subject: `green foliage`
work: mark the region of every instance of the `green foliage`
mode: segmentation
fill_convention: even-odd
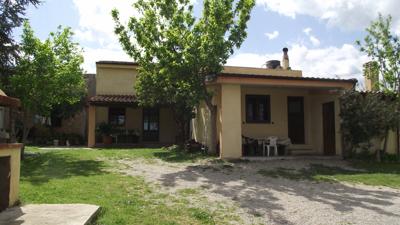
[[[341,101],[341,111],[340,115],[341,119],[341,131],[346,143],[352,144],[351,145],[349,150],[354,151],[358,148],[362,147],[364,143],[370,143],[371,140],[375,138],[381,139],[386,136],[387,131],[396,127],[399,122],[400,115],[398,102],[394,100],[393,95],[376,93],[368,93],[364,94],[356,91],[350,91],[341,96],[340,103]]]
[[[400,189],[400,165],[393,163],[385,163],[367,162],[363,161],[361,162],[352,162],[353,169],[329,166],[318,164],[311,164],[309,168],[297,169],[278,168],[273,170],[261,170],[257,172],[265,177],[282,178],[293,180],[307,180],[321,182],[339,182],[360,183],[373,186],[385,186],[393,188]]]
[[[115,159],[134,160],[139,160],[143,158],[159,158],[154,154],[161,153],[169,154],[168,150],[156,149],[146,149],[124,150],[120,149],[96,150],[88,150],[82,149],[63,151],[52,150],[44,151],[28,147],[28,151],[36,153],[33,157],[26,157],[21,166],[21,180],[20,184],[22,204],[53,204],[83,203],[99,205],[102,209],[93,224],[224,224],[228,224],[232,221],[240,223],[238,218],[226,214],[227,209],[214,210],[199,208],[190,204],[191,197],[180,193],[173,194],[161,192],[159,187],[148,183],[140,176],[128,176],[117,171],[122,165],[116,163]],[[204,201],[204,205],[209,203]]]
[[[364,44],[357,40],[356,42],[360,47],[360,51],[367,53],[367,55],[377,62],[375,69],[379,71],[380,77],[379,81],[379,85],[384,91],[389,92],[399,93],[400,91],[400,41],[398,36],[391,33],[392,18],[390,15],[386,18],[381,15],[380,14],[378,20],[372,22],[370,26],[366,30],[368,34],[364,39]]]
[[[85,92],[85,87],[82,68],[80,67],[83,62],[82,52],[77,43],[72,42],[72,32],[70,28],[65,28],[59,27],[55,33],[51,33],[49,38],[43,41],[33,35],[34,33],[28,22],[24,22],[21,46],[21,54],[17,63],[15,75],[10,78],[11,89],[13,96],[20,98],[22,104],[23,116],[22,122],[24,127],[23,130],[23,141],[25,141],[30,129],[32,126],[32,119],[33,115],[49,116],[55,106],[63,104],[74,104],[80,101]]]
[[[83,62],[82,52],[77,43],[72,42],[72,32],[70,28],[62,29],[60,26],[56,33],[51,33],[49,38],[42,42],[39,38],[35,37],[30,25],[26,22],[23,30],[21,48],[22,53],[16,68],[16,73],[11,79],[11,85],[15,96],[21,99],[23,110],[38,114],[45,116],[49,116],[54,106],[65,102],[73,104],[80,100],[85,91],[84,81],[81,66]]]
[[[103,122],[98,125],[98,130],[99,134],[108,136],[112,134],[113,130],[113,126],[112,125],[105,122]]]
[[[15,62],[18,58],[19,53],[18,49],[18,45],[14,39],[13,34],[13,30],[18,27],[20,27],[25,19],[24,17],[26,8],[30,5],[36,6],[41,2],[38,0],[1,0],[0,3],[0,41],[0,78],[2,82],[2,88],[5,88],[5,86],[8,82],[8,77],[11,75],[13,67],[15,66]]]
[[[196,19],[193,14],[193,6],[189,0],[139,0],[133,5],[140,15],[130,18],[127,25],[121,24],[118,11],[114,8],[112,15],[116,24],[115,31],[124,50],[140,65],[139,74],[135,87],[139,102],[143,105],[151,106],[159,104],[174,105],[175,113],[179,115],[179,120],[186,120],[190,117],[194,106],[204,99],[210,107],[212,94],[207,91],[206,84],[206,75],[219,73],[234,49],[240,47],[246,36],[246,24],[250,17],[250,12],[254,5],[254,0],[204,0],[202,17]]]

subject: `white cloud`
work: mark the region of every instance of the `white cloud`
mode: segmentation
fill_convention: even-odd
[[[303,32],[307,35],[309,35],[312,30],[312,28],[308,27],[304,29],[303,28]]]
[[[313,46],[317,46],[316,47],[320,45],[320,40],[314,36],[312,34],[311,36],[310,34],[309,39]]]
[[[309,39],[309,40],[313,46],[318,47],[320,44],[320,40],[315,36],[311,34],[312,28],[308,27],[304,29],[303,28],[303,33],[305,33],[305,34]]]
[[[111,15],[111,11],[115,8],[119,10],[121,19],[125,23],[128,19],[128,18],[134,15],[138,15],[134,8],[132,6],[134,0],[123,1],[103,0],[90,1],[86,0],[72,0],[79,13],[79,27],[74,31],[78,40],[85,43],[88,46],[99,46],[98,48],[88,47],[84,47],[84,59],[85,57],[84,69],[89,72],[95,72],[95,62],[101,60],[118,60],[133,61],[124,52],[121,48],[117,38],[114,32],[114,22]]]
[[[355,47],[349,44],[345,44],[340,47],[336,47],[330,46],[331,47],[309,49],[309,48],[302,44],[295,43],[290,46],[289,51],[290,65],[292,69],[303,71],[303,76],[322,77],[335,78],[337,77],[345,79],[356,78],[362,83],[363,82],[362,75],[362,64],[369,60],[365,55],[364,55]],[[264,54],[243,53],[239,53],[231,57],[228,61],[228,65],[240,66],[261,67],[266,61],[274,59],[282,59],[282,52],[276,53]]]
[[[312,44],[313,46],[318,47],[320,44],[320,40],[315,36],[311,34],[312,28],[308,27],[304,29],[303,28],[303,32],[307,35],[305,36],[308,36],[309,40]]]
[[[133,61],[122,49],[102,48],[92,48],[86,47],[83,54],[84,58],[84,61],[83,68],[87,71],[85,72],[94,73],[96,72],[96,62],[99,61],[103,60],[120,61]]]
[[[275,31],[277,30],[274,31],[270,33],[265,33],[265,35],[269,38],[267,39],[272,40],[278,37],[279,35],[279,31]]]
[[[400,14],[397,12],[400,7],[400,1],[396,0],[385,0],[381,1],[373,0],[332,0],[328,1],[314,0],[257,0],[257,4],[265,7],[265,9],[279,13],[279,14],[294,18],[298,15],[306,15],[318,18],[324,21],[329,25],[354,30],[362,30],[369,25],[371,21],[377,18],[378,13],[385,15],[391,14],[393,17],[394,26],[398,33],[400,30]]]

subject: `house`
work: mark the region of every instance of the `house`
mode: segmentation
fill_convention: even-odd
[[[135,95],[134,85],[138,71],[138,64],[129,62],[101,61],[96,63],[96,81],[95,96],[91,97],[89,101],[88,118],[88,147],[101,146],[101,138],[96,129],[101,123],[106,123],[111,124],[120,129],[119,134],[114,135],[114,139],[113,143],[118,145],[131,144],[136,141],[129,137],[133,134],[139,134],[139,142],[147,144],[167,145],[175,143],[177,133],[177,129],[171,108],[167,107],[151,108],[146,108],[138,107]]]
[[[289,58],[285,47],[283,54],[282,67],[279,61],[275,60],[269,61],[266,68],[254,68],[231,66],[225,66],[223,71],[208,82],[209,88],[214,94],[213,101],[217,108],[217,135],[220,157],[225,158],[239,158],[243,156],[242,136],[261,139],[270,136],[289,138],[292,143],[289,147],[292,154],[304,154],[341,155],[341,140],[339,118],[339,96],[343,91],[353,89],[356,83],[356,79],[334,79],[310,77],[303,77],[301,70],[292,70],[289,66]],[[135,129],[141,134],[141,141],[145,142],[166,144],[175,142],[177,131],[171,111],[167,106],[156,109],[144,109],[137,106],[133,86],[136,79],[138,64],[126,62],[100,61],[96,64],[97,69],[96,78],[96,95],[90,98],[88,132],[88,145],[92,147],[100,143],[96,139],[96,126],[102,122],[108,122],[121,127],[126,130]],[[193,138],[206,146],[210,146],[210,115],[204,103],[197,108],[196,117],[192,122],[191,130]]]

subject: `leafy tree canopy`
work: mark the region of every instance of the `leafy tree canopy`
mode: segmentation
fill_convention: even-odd
[[[81,65],[83,61],[82,51],[77,44],[72,41],[72,32],[70,28],[65,28],[59,27],[57,31],[50,34],[49,38],[43,41],[36,37],[28,22],[24,23],[21,46],[21,54],[17,63],[15,75],[11,77],[10,82],[14,95],[20,99],[22,103],[22,109],[24,113],[24,125],[27,130],[24,132],[29,132],[31,119],[33,115],[49,116],[54,106],[59,105],[64,103],[73,104],[80,101],[85,92],[85,85]]]
[[[355,91],[349,91],[340,97],[341,111],[340,115],[341,119],[341,131],[345,141],[351,145],[350,147],[352,151],[356,150],[362,144],[369,143],[374,139],[382,140],[386,135],[388,130],[394,129],[400,121],[399,103],[396,99],[396,94],[370,93],[362,93]]]
[[[139,74],[135,87],[138,98],[142,105],[169,104],[175,105],[186,113],[201,101],[205,101],[212,114],[216,116],[216,110],[212,103],[212,93],[207,89],[206,82],[208,76],[218,74],[221,70],[234,49],[240,47],[246,36],[247,23],[250,17],[250,13],[255,3],[254,0],[204,0],[201,18],[195,18],[190,0],[139,0],[133,5],[140,15],[130,18],[127,25],[121,24],[118,11],[114,9],[112,15],[116,24],[115,32],[118,36],[124,50],[140,65]],[[213,128],[212,134],[217,131]]]
[[[0,0],[0,74],[1,78],[4,82],[5,77],[10,75],[11,68],[15,65],[15,61],[18,57],[18,46],[13,38],[12,33],[14,28],[20,27],[25,19],[24,18],[26,7],[30,4],[36,6],[41,2],[38,0]]]
[[[138,97],[145,104],[173,101],[170,97],[177,95],[188,96],[196,102],[205,97],[205,76],[220,72],[228,57],[232,54],[235,47],[239,47],[246,36],[246,24],[249,19],[251,10],[254,5],[254,0],[239,0],[234,8],[232,0],[205,0],[202,17],[197,21],[193,14],[193,7],[188,0],[139,0],[133,5],[142,15],[130,18],[128,25],[124,26],[120,23],[118,11],[113,9],[112,15],[116,23],[115,31],[125,51],[140,64],[140,75],[137,84]]]
[[[378,71],[379,75],[379,80],[378,84],[379,88],[387,92],[400,93],[400,42],[399,37],[391,32],[392,17],[390,15],[385,18],[381,14],[377,20],[372,22],[366,30],[368,34],[364,39],[364,42],[356,41],[359,46],[361,51],[364,52],[376,62],[376,63],[370,65],[372,69]]]

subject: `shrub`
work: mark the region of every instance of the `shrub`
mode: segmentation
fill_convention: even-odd
[[[340,115],[341,119],[341,129],[344,140],[348,146],[345,150],[346,156],[350,157],[354,155],[357,149],[361,149],[363,151],[369,150],[371,144],[371,140],[375,139],[382,140],[387,134],[389,130],[396,128],[400,117],[398,103],[392,96],[381,93],[362,93],[355,91],[349,91],[342,95],[340,99],[341,101],[341,111]]]

